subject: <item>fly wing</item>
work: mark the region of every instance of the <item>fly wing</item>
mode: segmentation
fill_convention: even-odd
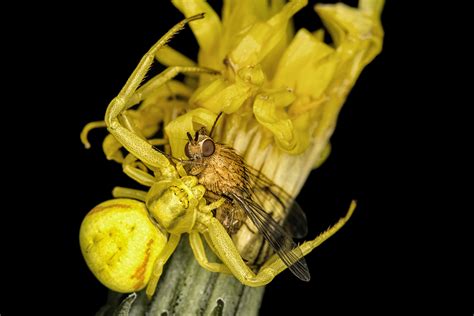
[[[305,260],[303,254],[292,239],[289,233],[276,222],[269,213],[265,212],[265,210],[251,199],[232,194],[231,197],[245,212],[270,245],[276,252],[282,260],[289,268],[292,273],[300,279],[304,281],[310,281],[310,274]]]
[[[307,235],[308,229],[306,215],[294,198],[283,189],[274,183],[259,171],[247,165],[249,177],[249,183],[251,187],[251,196],[259,205],[264,206],[264,209],[274,211],[273,217],[280,222],[284,229],[288,231],[293,238],[303,238]]]

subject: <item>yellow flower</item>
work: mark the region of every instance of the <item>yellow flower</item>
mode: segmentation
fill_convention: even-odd
[[[215,139],[233,147],[254,167],[258,169],[291,194],[296,196],[304,184],[311,170],[319,166],[330,153],[329,139],[335,128],[338,114],[347,96],[362,70],[382,49],[383,31],[380,20],[384,0],[361,0],[357,9],[341,3],[332,5],[318,4],[314,8],[332,37],[333,45],[323,43],[324,29],[311,32],[305,29],[293,31],[291,22],[292,16],[306,5],[308,1],[272,1],[270,6],[267,1],[224,1],[221,19],[206,1],[192,0],[172,0],[173,4],[187,17],[205,11],[205,18],[189,24],[200,46],[197,65],[221,71],[222,76],[200,75],[198,85],[188,85],[188,104],[179,104],[187,112],[175,119],[165,120],[165,130],[174,156],[184,158],[185,132],[195,130],[196,123],[212,127],[216,113],[223,112],[227,115],[219,122]],[[165,66],[182,65],[193,65],[192,61],[168,47],[155,56]],[[172,118],[178,104],[166,105],[157,101],[155,105],[168,112],[165,117]],[[233,238],[242,250],[248,242],[247,234],[240,231],[240,237]],[[157,99],[150,98],[150,103]]]
[[[384,0],[361,0],[358,8],[353,8],[341,3],[330,5],[318,4],[314,8],[321,18],[333,40],[333,46],[323,42],[324,30],[318,30],[312,33],[305,29],[294,32],[291,23],[292,16],[306,5],[308,1],[271,1],[271,6],[265,1],[224,1],[221,20],[209,4],[201,0],[172,0],[173,4],[188,17],[205,11],[205,18],[190,24],[200,46],[197,65],[221,71],[221,76],[201,74],[197,86],[192,80],[185,80],[186,84],[173,80],[160,87],[142,102],[138,110],[128,110],[136,126],[135,131],[147,138],[155,134],[160,123],[164,121],[173,156],[183,157],[186,140],[183,133],[193,130],[194,123],[212,126],[216,113],[223,112],[227,114],[221,123],[227,127],[218,130],[217,138],[237,149],[242,155],[252,155],[252,147],[269,148],[265,155],[278,155],[281,159],[275,159],[278,163],[287,158],[304,161],[300,174],[306,176],[311,168],[319,166],[329,152],[328,141],[335,127],[338,113],[362,69],[381,51],[383,35],[380,16]],[[157,52],[156,59],[166,66],[190,66],[196,63],[169,47]],[[109,136],[103,144],[108,158],[122,162],[123,158],[118,151],[119,146]],[[253,166],[259,168],[263,162],[263,158],[253,157]],[[300,181],[291,192],[296,194],[304,181]],[[186,101],[170,98],[170,94],[182,96]],[[270,177],[274,168],[267,167]],[[90,128],[106,125],[99,123]],[[83,132],[82,139],[88,144]]]
[[[162,123],[173,157],[183,157],[186,143],[186,132],[193,132],[199,124],[210,129],[218,113],[225,113],[216,126],[215,139],[236,149],[252,167],[256,168],[291,195],[297,196],[311,170],[319,166],[330,153],[329,140],[335,128],[338,114],[349,92],[362,70],[382,49],[383,31],[380,20],[384,0],[360,0],[358,9],[342,4],[327,5],[319,4],[314,7],[334,41],[332,45],[324,44],[324,29],[311,32],[305,29],[294,31],[291,20],[295,13],[307,5],[307,1],[297,0],[288,2],[259,0],[224,1],[221,19],[204,0],[172,0],[173,4],[187,17],[204,12],[206,18],[190,23],[200,47],[197,63],[169,47],[157,52],[156,59],[165,66],[199,66],[219,71],[221,75],[203,74],[186,75],[184,82],[173,80],[154,88],[136,109],[128,109],[122,117],[125,128],[143,139],[150,139],[156,135]],[[151,173],[148,166],[132,157],[124,158],[120,150],[122,145],[110,134],[104,141],[103,148],[108,158],[136,168],[135,172]],[[251,262],[261,248],[255,240],[260,238],[244,227],[232,238],[239,250]],[[95,122],[85,127],[81,138],[88,147],[86,135],[90,129],[106,125],[102,122]],[[135,94],[130,102],[130,107],[138,103],[139,97]],[[168,162],[167,167],[170,174],[176,171]]]
[[[225,122],[219,122],[226,127],[218,130],[217,138],[239,150],[256,169],[262,167],[265,174],[294,194],[298,192],[311,169],[320,165],[329,152],[329,139],[335,127],[338,113],[362,69],[381,51],[383,34],[380,18],[384,0],[361,0],[358,8],[352,8],[343,4],[328,5],[318,4],[315,8],[334,41],[333,46],[323,42],[323,29],[312,33],[305,29],[301,29],[294,33],[291,26],[291,17],[306,5],[306,1],[272,1],[270,6],[266,1],[224,1],[222,20],[205,1],[174,0],[173,4],[188,17],[205,11],[205,18],[190,24],[200,46],[197,65],[221,71],[223,76],[201,75],[200,81],[189,100],[189,112],[168,123],[166,128],[173,154],[182,157],[186,141],[182,132],[192,130],[193,122],[211,126],[216,113],[225,112]],[[183,56],[169,48],[156,56],[159,61],[168,66],[180,61],[190,63]],[[288,182],[292,176],[288,174],[278,176],[279,171],[285,173],[284,164],[297,170],[298,179]],[[166,58],[172,53],[178,58]]]

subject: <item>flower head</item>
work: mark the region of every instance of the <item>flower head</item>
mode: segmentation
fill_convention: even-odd
[[[305,29],[294,30],[291,22],[293,15],[307,5],[307,1],[297,0],[286,2],[281,0],[265,1],[224,1],[221,18],[204,0],[172,0],[173,4],[187,17],[204,12],[206,17],[190,24],[200,47],[197,63],[169,47],[159,50],[155,58],[165,66],[200,66],[218,71],[220,75],[204,74],[187,74],[184,81],[171,80],[149,92],[138,108],[127,110],[126,121],[129,130],[147,139],[153,138],[162,123],[173,157],[184,157],[187,131],[193,135],[199,125],[204,125],[210,130],[219,112],[225,113],[217,125],[213,137],[237,150],[247,163],[264,174],[291,195],[296,196],[312,169],[318,167],[330,153],[329,140],[335,128],[338,114],[347,96],[363,68],[382,50],[383,33],[380,18],[384,0],[360,0],[358,9],[340,3],[330,5],[318,4],[314,8],[333,40],[331,45],[324,42],[324,29],[311,32]],[[259,252],[259,246],[249,241],[256,235],[247,233],[244,226],[233,238],[241,253],[245,251],[248,259]],[[104,150],[108,158],[124,163],[119,144],[110,134],[104,142]],[[96,122],[86,127],[82,136],[85,144],[88,130],[105,124]],[[147,166],[139,162],[134,162],[139,169],[147,172]]]
[[[330,152],[329,140],[335,128],[338,114],[347,96],[362,70],[382,49],[383,31],[380,20],[384,0],[361,0],[357,9],[341,3],[330,5],[318,4],[313,8],[320,17],[333,41],[332,46],[324,42],[324,29],[311,32],[305,29],[293,30],[292,21],[293,15],[307,5],[307,1],[224,1],[221,18],[205,1],[193,0],[172,0],[173,4],[187,17],[205,11],[205,18],[190,25],[200,46],[197,65],[221,71],[221,76],[201,75],[196,86],[189,85],[189,99],[185,107],[186,113],[166,123],[165,129],[173,155],[182,157],[186,139],[182,136],[195,130],[195,123],[211,128],[218,112],[225,113],[223,121],[218,123],[216,138],[233,147],[254,167],[260,170],[289,193],[295,195],[299,192],[311,170],[321,164]],[[179,53],[169,48],[155,56],[163,65],[171,66],[177,62],[188,65],[193,63]],[[238,245],[249,244],[243,232],[240,237],[235,238]]]
[[[298,160],[300,175],[305,179],[311,168],[319,165],[329,152],[328,141],[335,127],[338,114],[349,92],[363,68],[381,51],[383,34],[380,19],[383,0],[361,0],[358,8],[353,8],[340,3],[333,5],[316,5],[314,9],[320,16],[333,40],[333,46],[323,42],[324,29],[313,32],[303,29],[294,31],[291,22],[292,16],[306,5],[308,1],[238,1],[224,1],[221,19],[205,1],[174,0],[173,4],[188,17],[205,11],[206,17],[190,25],[200,46],[197,65],[221,71],[221,76],[202,75],[189,100],[189,111],[165,126],[173,154],[182,155],[186,140],[182,136],[184,131],[189,131],[196,122],[211,127],[216,113],[225,112],[225,128],[218,129],[217,137],[247,156],[252,156],[257,147],[268,151],[259,159],[253,156],[253,166],[259,168],[267,154],[283,156],[274,160],[279,166],[287,156],[292,166]],[[157,55],[157,59],[170,67],[169,55],[183,56],[169,48]],[[290,193],[296,193],[304,181],[289,189]],[[174,58],[172,62],[189,61],[183,58]]]

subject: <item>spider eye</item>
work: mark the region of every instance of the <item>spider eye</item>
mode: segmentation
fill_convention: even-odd
[[[215,150],[215,146],[214,142],[210,139],[206,139],[202,144],[202,153],[204,157],[208,157],[212,155],[213,154]]]
[[[190,143],[188,143],[190,142],[186,143],[185,148],[185,155],[189,158],[191,158],[191,155],[189,147]]]

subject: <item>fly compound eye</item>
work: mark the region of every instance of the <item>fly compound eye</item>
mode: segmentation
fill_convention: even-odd
[[[190,143],[188,143],[190,142],[186,143],[185,148],[185,155],[189,158],[191,158],[191,155],[189,147]]]
[[[215,150],[215,146],[214,142],[210,139],[206,139],[202,144],[202,153],[204,157],[208,157],[212,155],[213,154]]]

